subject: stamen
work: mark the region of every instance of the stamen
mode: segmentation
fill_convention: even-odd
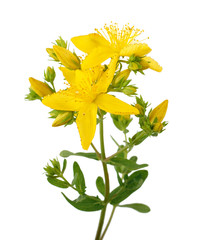
[[[119,50],[126,46],[128,44],[130,44],[134,42],[137,42],[136,37],[137,37],[144,31],[139,29],[134,29],[134,26],[130,27],[129,24],[127,24],[120,30],[117,23],[114,23],[114,25],[111,21],[111,23],[109,26],[106,24],[104,25],[104,29],[99,29],[101,30],[95,29],[95,30],[99,35],[103,37],[110,42],[113,47],[117,50]]]

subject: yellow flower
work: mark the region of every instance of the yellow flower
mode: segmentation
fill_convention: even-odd
[[[138,29],[134,29],[134,27],[130,27],[129,25],[125,25],[120,31],[117,23],[109,26],[105,25],[104,28],[99,31],[98,29],[95,29],[97,33],[94,33],[86,35],[74,37],[71,40],[77,48],[84,52],[88,54],[82,64],[82,68],[85,69],[90,68],[99,64],[100,64],[109,58],[115,55],[122,56],[128,56],[135,55],[142,58],[152,50],[148,45],[144,43],[140,43],[136,38],[138,36],[143,32]]]
[[[152,124],[154,123],[153,130],[159,132],[162,130],[163,126],[161,122],[162,122],[164,118],[167,111],[168,104],[168,100],[166,100],[164,101],[151,111],[150,116],[149,114],[149,119]]]
[[[100,66],[84,71],[78,70],[73,71],[66,68],[60,68],[63,73],[66,80],[70,83],[70,87],[65,90],[62,90],[50,96],[44,98],[42,102],[47,106],[57,110],[72,111],[78,111],[76,122],[80,136],[83,149],[87,150],[89,147],[95,134],[96,127],[96,123],[97,111],[98,107],[103,110],[110,113],[115,114],[121,115],[138,114],[138,110],[134,107],[118,99],[113,96],[106,93],[107,89],[111,82],[115,73],[116,63],[119,57],[115,56],[111,61],[108,67],[108,70],[104,71],[104,67]]]
[[[53,93],[53,90],[45,83],[35,79],[31,77],[29,79],[31,85],[30,87],[35,93],[41,97],[43,97],[49,95]]]

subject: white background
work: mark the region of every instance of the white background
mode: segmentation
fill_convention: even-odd
[[[85,239],[90,240],[94,238],[100,212],[88,213],[79,211],[70,206],[60,194],[61,190],[50,185],[43,174],[43,168],[49,160],[57,156],[61,150],[82,151],[76,126],[55,128],[51,127],[52,120],[48,118],[48,109],[39,102],[25,102],[24,97],[28,92],[30,76],[42,80],[44,68],[57,64],[48,61],[48,55],[45,50],[60,35],[67,40],[74,36],[92,33],[95,27],[99,28],[111,21],[123,24],[128,22],[145,31],[141,38],[151,37],[146,41],[153,50],[150,55],[163,66],[162,74],[147,70],[145,75],[133,76],[141,94],[154,107],[164,100],[169,98],[169,107],[165,120],[169,121],[166,131],[157,138],[149,138],[139,147],[135,148],[134,153],[139,156],[139,163],[149,163],[149,176],[142,188],[125,201],[125,203],[139,202],[148,204],[152,211],[147,214],[141,214],[130,209],[118,209],[105,239],[112,240],[117,239],[148,240],[159,239],[163,240],[210,239],[209,225],[210,219],[210,199],[209,194],[210,174],[209,139],[210,129],[209,98],[209,42],[209,10],[208,1],[178,0],[174,1],[160,0],[143,1],[139,0],[119,1],[68,1],[60,0],[30,1],[2,1],[0,8],[1,39],[0,37],[1,85],[0,103],[1,107],[0,127],[1,145],[0,182],[1,186],[0,209],[1,230],[0,237],[3,240],[19,239],[24,240],[61,239],[65,240]],[[102,168],[98,162],[85,159],[73,158],[68,160],[69,165],[67,178],[72,176],[71,163],[77,159],[87,178],[88,194],[96,195],[95,179],[102,174]],[[123,137],[113,126],[108,119],[105,124],[107,147],[107,156],[115,151],[109,136],[111,132],[120,142]],[[111,170],[112,188],[116,186],[115,173]],[[67,189],[66,193],[72,200],[77,196]],[[59,71],[56,85],[63,80]],[[98,136],[94,140],[97,146]],[[136,129],[130,131],[135,134]],[[133,103],[129,97],[128,102]],[[69,48],[73,50],[73,44]]]

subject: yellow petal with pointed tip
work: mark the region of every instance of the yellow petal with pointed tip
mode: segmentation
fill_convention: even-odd
[[[52,94],[53,92],[50,88],[46,83],[42,82],[31,77],[29,79],[31,85],[30,87],[35,93],[41,97],[42,97]]]
[[[96,121],[97,109],[97,105],[94,103],[88,103],[83,106],[83,107],[79,112],[76,121],[77,125],[81,140],[81,142],[83,149],[88,150],[89,147],[94,137],[96,128]]]
[[[157,62],[153,59],[150,57],[146,57],[142,58],[142,59],[140,63],[141,64],[143,68],[142,70],[145,69],[149,68],[155,71],[160,72],[162,71],[162,67],[157,63],[159,62]]]
[[[83,102],[76,98],[72,95],[71,94],[69,90],[63,90],[46,97],[44,97],[44,99],[42,101],[43,104],[51,108],[56,110],[73,111],[78,111],[84,104]]]
[[[96,85],[98,92],[106,92],[113,79],[116,68],[117,62],[119,58],[119,57],[120,56],[116,55],[114,56],[113,56],[108,66],[108,69],[104,72],[103,73],[101,77],[97,83]]]
[[[82,51],[89,54],[94,48],[101,47],[108,47],[110,44],[106,39],[98,34],[94,33],[90,34],[76,37],[73,37],[71,40],[76,47]]]
[[[97,104],[99,108],[107,112],[118,115],[126,115],[135,114],[135,115],[139,114],[139,110],[136,108],[122,101],[115,97],[108,94],[99,94],[95,100],[96,105]]]
[[[58,68],[62,71],[63,75],[70,85],[73,86],[75,82],[75,70],[70,70],[64,67],[63,67]]]
[[[137,56],[142,57],[147,54],[151,51],[151,49],[147,44],[143,43],[144,44],[141,43],[137,44],[130,44],[126,46],[120,51],[120,55],[123,56],[129,56],[133,55],[133,54]]]
[[[109,58],[115,55],[116,54],[114,50],[112,48],[104,47],[97,47],[99,48],[94,48],[88,56],[87,54],[87,56],[82,63],[82,69],[86,69],[94,67],[102,63]]]
[[[162,122],[165,116],[167,110],[168,104],[168,100],[166,100],[164,101],[151,111],[150,116],[149,114],[149,119],[152,124],[157,117],[157,122],[160,123]]]
[[[73,53],[66,49],[62,47],[55,45],[54,44],[53,49],[57,57],[64,66],[69,68],[72,69],[76,69],[80,68],[80,63],[76,56]]]

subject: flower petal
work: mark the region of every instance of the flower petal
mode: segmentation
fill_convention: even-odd
[[[120,51],[120,55],[123,56],[129,56],[133,55],[133,54],[137,56],[142,57],[147,54],[151,51],[151,49],[147,44],[143,43],[144,44],[141,43],[137,44],[130,44],[126,46]]]
[[[103,73],[101,77],[98,81],[96,85],[97,89],[98,92],[103,93],[101,92],[106,92],[113,79],[116,68],[117,62],[119,58],[119,57],[120,56],[117,55],[113,56],[108,66],[108,69],[104,72]]]
[[[139,110],[136,108],[122,101],[115,97],[108,94],[101,94],[96,97],[95,102],[98,106],[100,108],[105,111],[113,114],[122,115],[139,114]]]
[[[60,67],[59,69],[61,70],[65,78],[71,86],[74,85],[75,79],[75,70],[70,70],[64,67]]]
[[[88,56],[87,54],[87,56],[82,63],[82,69],[86,69],[94,67],[100,64],[106,60],[114,55],[115,55],[115,51],[112,48],[108,47],[97,47],[99,48],[94,48]]]
[[[141,64],[143,68],[142,70],[145,69],[149,68],[155,71],[160,72],[162,71],[162,67],[157,63],[159,62],[157,62],[153,59],[150,57],[146,57],[142,58],[142,59],[140,63]]]
[[[96,128],[96,121],[97,109],[97,105],[94,103],[86,103],[79,112],[76,121],[77,125],[81,140],[81,142],[83,149],[88,150],[89,147],[94,137]]]
[[[68,90],[63,90],[43,98],[42,103],[47,106],[51,108],[56,110],[73,111],[78,111],[84,104],[83,102],[75,98],[75,96],[71,95],[70,91]]]
[[[80,68],[80,63],[76,56],[73,53],[66,49],[62,47],[55,45],[54,44],[53,49],[57,57],[64,66],[69,68],[72,69],[76,69]]]
[[[76,47],[82,51],[89,54],[94,48],[101,47],[106,46],[104,47],[109,47],[110,43],[103,37],[98,34],[94,33],[90,34],[76,37],[73,37],[71,40]]]

